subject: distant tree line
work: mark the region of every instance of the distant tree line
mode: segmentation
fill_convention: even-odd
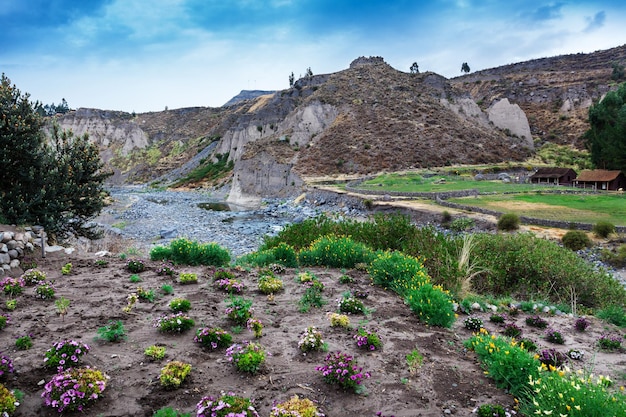
[[[64,114],[70,111],[69,105],[64,97],[61,102],[56,106],[54,103],[43,105],[39,102],[34,103],[33,106],[35,111],[38,115],[43,117],[46,116],[53,116],[56,114]]]

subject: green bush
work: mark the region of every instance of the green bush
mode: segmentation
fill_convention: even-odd
[[[448,292],[443,290],[440,286],[434,286],[429,283],[425,283],[414,290],[410,290],[405,297],[405,301],[413,312],[417,315],[420,321],[428,325],[440,327],[450,328],[454,322],[455,317],[453,301]]]
[[[173,409],[173,408],[169,407],[165,407],[158,410],[153,414],[153,417],[191,417],[191,413],[183,413]]]
[[[624,308],[617,305],[610,305],[596,312],[597,317],[610,323],[620,327],[626,327],[626,311]]]
[[[623,244],[618,247],[616,251],[614,252],[609,249],[603,249],[601,253],[603,261],[617,268],[621,268],[626,266],[626,244]]]
[[[422,285],[429,282],[429,278],[423,265],[419,259],[402,253],[397,251],[385,251],[377,254],[376,258],[372,261],[367,270],[372,279],[375,284],[392,290],[403,296],[409,292],[415,291]]]
[[[166,366],[161,369],[160,376],[160,382],[162,386],[168,389],[175,389],[179,387],[184,381],[187,377],[191,371],[192,367],[191,365],[180,361],[171,361],[166,364]]]
[[[171,242],[169,247],[157,246],[150,251],[150,256],[151,260],[169,260],[177,264],[192,265],[202,265],[225,266],[230,262],[230,255],[228,251],[220,246],[216,243],[209,243],[203,244],[196,241],[192,241],[182,238]]]
[[[519,229],[520,223],[520,219],[518,215],[513,213],[506,213],[502,215],[498,218],[497,226],[498,230],[507,231],[513,231]]]
[[[465,217],[461,217],[463,218],[458,218],[452,221],[449,226],[450,230],[457,232],[462,232],[467,230],[473,227],[475,223],[473,219]]]
[[[562,242],[565,247],[571,250],[576,251],[583,249],[583,248],[591,246],[592,243],[588,236],[584,231],[580,230],[570,230],[564,234],[562,238]]]
[[[272,248],[258,251],[244,255],[237,260],[237,264],[243,265],[260,266],[258,267],[267,266],[273,264],[279,264],[290,268],[294,268],[298,266],[296,250],[293,247],[283,242]]]
[[[605,221],[599,221],[594,225],[592,229],[594,234],[598,237],[602,238],[606,238],[610,235],[614,233],[615,233],[615,225],[609,222]]]
[[[301,265],[310,265],[325,266],[337,268],[352,268],[359,263],[369,263],[373,255],[371,249],[364,244],[354,241],[349,237],[328,235],[318,238],[306,249],[302,250],[298,255]]]
[[[13,392],[7,389],[4,385],[0,383],[0,414],[10,416],[15,412],[16,408],[17,399]]]

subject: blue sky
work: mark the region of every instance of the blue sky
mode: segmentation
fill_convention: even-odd
[[[461,64],[467,61],[472,71],[538,58],[571,53],[590,52],[626,44],[626,5],[623,0],[598,1],[484,0],[361,0],[357,1],[337,0],[0,0],[0,68],[20,89],[46,104],[66,99],[72,108],[85,107],[139,112],[197,106],[220,106],[243,89],[280,90],[288,87],[288,76],[293,71],[297,79],[309,66],[315,74],[334,72],[347,68],[352,60],[360,56],[382,56],[393,68],[408,72],[411,64],[417,62],[421,72],[432,71],[448,77],[460,75]]]

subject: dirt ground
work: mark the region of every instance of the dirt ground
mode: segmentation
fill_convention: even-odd
[[[280,275],[286,288],[271,301],[256,289],[257,271],[234,271],[247,287],[243,295],[253,300],[254,315],[265,323],[264,334],[259,341],[271,354],[260,372],[253,376],[243,374],[227,361],[223,351],[209,352],[193,341],[195,329],[202,326],[220,326],[230,332],[233,325],[224,314],[226,295],[212,285],[213,267],[180,267],[176,272],[196,272],[199,278],[199,284],[180,285],[171,278],[156,275],[157,263],[146,260],[147,270],[139,274],[142,282],[131,284],[125,262],[117,256],[106,257],[107,267],[96,266],[94,255],[66,255],[61,252],[31,259],[56,284],[57,294],[71,300],[70,311],[64,319],[57,315],[54,302],[35,298],[32,286],[19,296],[17,310],[8,313],[11,321],[0,333],[0,352],[13,359],[16,372],[2,381],[8,388],[22,390],[26,396],[15,415],[27,417],[59,415],[54,411],[43,407],[41,397],[43,386],[54,374],[43,366],[44,351],[61,339],[75,339],[90,344],[91,352],[83,357],[83,364],[101,369],[110,377],[104,396],[83,413],[69,413],[65,415],[110,416],[152,416],[155,411],[167,405],[195,415],[194,406],[205,395],[219,395],[222,390],[252,397],[260,416],[268,416],[273,405],[296,395],[314,400],[326,416],[375,416],[378,411],[387,416],[416,416],[471,415],[474,408],[484,403],[514,404],[513,398],[495,386],[483,373],[473,354],[464,348],[462,342],[472,335],[464,328],[462,315],[451,330],[423,326],[396,295],[371,285],[366,273],[353,270],[345,271],[356,281],[352,284],[339,284],[343,270],[309,268],[325,285],[326,306],[301,314],[297,304],[305,289],[295,279],[297,271],[290,268]],[[626,360],[623,353],[605,353],[597,350],[594,343],[606,331],[617,334],[618,330],[593,318],[591,328],[585,333],[574,332],[574,318],[545,316],[552,326],[562,331],[566,340],[565,346],[550,346],[537,331],[524,324],[525,313],[514,319],[540,347],[554,347],[561,351],[576,347],[587,352],[584,362],[572,364],[609,375],[620,384],[624,384]],[[322,332],[331,352],[339,350],[354,354],[363,368],[372,374],[366,382],[366,394],[358,395],[326,384],[315,367],[323,363],[325,352],[301,353],[297,345],[301,332],[308,326],[316,326]],[[364,303],[371,312],[366,316],[352,316],[352,325],[378,329],[383,343],[383,350],[370,352],[357,349],[353,331],[331,329],[326,312],[335,311],[342,292],[356,289],[370,292]],[[173,297],[185,297],[193,303],[189,315],[195,320],[196,328],[181,334],[161,334],[152,326],[157,317],[170,311],[168,304]],[[178,390],[166,390],[159,385],[159,370],[170,360],[180,360],[192,364],[191,374]],[[96,342],[97,329],[108,324],[110,320],[122,320],[128,338],[120,343]],[[123,313],[128,294],[136,291],[138,285],[159,295],[154,303],[138,302],[130,315]],[[163,362],[150,362],[142,352],[152,343],[167,347],[167,355]],[[404,356],[416,348],[424,357],[424,363],[415,375],[409,373]],[[31,333],[34,346],[25,352],[15,350],[15,338]],[[246,329],[232,336],[236,342],[252,339],[252,334]],[[499,332],[499,328],[488,321],[489,313],[479,313],[489,331]],[[73,266],[71,275],[61,275],[61,267],[69,261]],[[175,290],[171,296],[159,291],[163,284],[171,284]]]

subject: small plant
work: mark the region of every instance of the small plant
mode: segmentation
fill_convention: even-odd
[[[97,333],[96,340],[102,340],[115,343],[126,339],[126,335],[125,330],[123,324],[121,320],[115,321],[110,320],[108,324],[102,327],[98,328]]]
[[[165,284],[161,287],[161,291],[165,294],[172,294],[174,290],[173,289],[172,285],[166,284]]]
[[[72,269],[72,264],[70,263],[68,263],[64,265],[61,270],[62,275],[68,275],[71,273]]]
[[[2,379],[6,377],[8,373],[13,373],[14,369],[13,362],[11,358],[1,353],[0,354],[0,379]]]
[[[267,274],[269,275],[264,275],[259,278],[258,285],[258,289],[264,294],[271,294],[279,292],[283,290],[284,286],[283,282],[280,278]]]
[[[535,355],[540,362],[548,367],[558,368],[562,366],[566,363],[568,359],[567,355],[552,348],[540,350],[539,355]]]
[[[449,226],[450,230],[451,230],[455,232],[462,232],[472,228],[475,224],[474,220],[470,218],[466,217],[462,217],[460,218],[454,219],[450,224]]]
[[[315,275],[308,271],[304,271],[306,272],[301,272],[297,274],[296,278],[299,283],[304,283],[311,282],[315,279],[316,279]]]
[[[558,344],[564,344],[564,339],[562,335],[559,331],[552,329],[548,329],[545,333],[545,338],[548,342]]]
[[[44,283],[37,286],[35,293],[36,293],[36,297],[45,300],[53,299],[55,296],[55,290],[52,283],[48,282],[44,282]]]
[[[469,330],[474,331],[479,331],[483,326],[483,320],[478,317],[469,317],[464,320],[464,327]]]
[[[15,299],[7,299],[5,305],[8,311],[13,311],[16,309],[17,305],[17,300]]]
[[[536,315],[534,316],[527,317],[525,321],[527,325],[538,328],[543,329],[547,327],[548,323],[547,321],[539,316]]]
[[[44,391],[41,395],[45,406],[55,409],[60,413],[66,411],[81,411],[92,402],[99,398],[106,387],[107,376],[99,370],[90,368],[73,368],[58,372],[44,387]]]
[[[214,350],[227,347],[232,344],[232,337],[229,333],[222,329],[217,327],[204,327],[197,330],[194,339],[195,342],[200,343],[204,347],[209,348]]]
[[[418,369],[422,366],[423,360],[423,356],[417,349],[413,349],[410,353],[406,355],[405,359],[410,373],[411,375],[415,375]]]
[[[126,313],[130,313],[131,311],[138,299],[138,295],[136,293],[132,293],[127,296],[127,300],[128,304],[121,310]]]
[[[359,348],[366,349],[372,351],[382,348],[382,342],[379,336],[376,331],[369,331],[362,328],[358,328],[357,333],[352,337],[357,341],[357,345]]]
[[[301,351],[306,352],[317,350],[324,350],[325,344],[321,333],[317,328],[313,326],[308,326],[301,335],[298,343],[298,347]]]
[[[519,340],[519,343],[520,347],[529,352],[534,352],[537,350],[537,346],[534,342],[533,340],[526,338]]]
[[[156,411],[153,415],[153,417],[191,417],[191,413],[183,413],[173,409],[172,407],[165,407]]]
[[[215,286],[219,289],[226,292],[231,293],[241,293],[245,289],[245,285],[241,282],[235,279],[221,279],[216,281],[215,282]]]
[[[314,285],[316,281],[310,281],[310,284],[307,284],[305,291],[298,303],[300,312],[305,313],[309,311],[311,307],[320,308],[328,302],[322,297],[322,289],[320,289],[319,285]]]
[[[340,352],[328,353],[324,360],[324,365],[316,367],[317,371],[321,372],[324,379],[328,384],[336,384],[345,389],[349,389],[353,390],[357,393],[363,392],[364,388],[362,384],[364,380],[370,378],[370,372],[364,372],[362,368],[358,366],[357,360],[353,356]]]
[[[132,283],[138,283],[142,281],[142,280],[139,275],[135,274],[134,274],[130,276],[129,281]]]
[[[150,289],[147,290],[142,287],[137,287],[136,293],[139,299],[142,300],[153,303],[155,299],[155,295],[154,290]]]
[[[29,269],[23,273],[21,277],[23,280],[26,286],[33,286],[38,284],[46,280],[47,276],[44,272],[38,269]]]
[[[99,259],[94,262],[95,266],[100,267],[104,267],[108,266],[109,262],[107,260],[101,259]]]
[[[580,332],[584,332],[590,325],[590,324],[589,320],[584,317],[579,317],[575,322],[574,326],[576,330]]]
[[[167,389],[174,389],[179,388],[191,371],[192,367],[191,365],[180,361],[171,361],[166,364],[161,370],[159,379],[161,385]]]
[[[570,349],[567,354],[569,358],[570,358],[573,360],[581,360],[584,358],[585,352],[581,350],[577,349]]]
[[[358,299],[348,292],[343,294],[342,298],[338,302],[338,308],[340,312],[351,314],[365,314],[365,308],[362,301]]]
[[[490,322],[497,324],[501,324],[505,322],[506,318],[504,315],[500,314],[494,314],[489,317]]]
[[[232,344],[226,351],[226,357],[228,361],[234,363],[239,371],[256,374],[265,361],[266,355],[264,348],[259,343],[248,342],[243,345],[239,344]]]
[[[342,275],[341,275],[339,279],[339,283],[344,284],[349,284],[354,283],[354,279],[348,275],[344,274]]]
[[[240,417],[259,417],[259,415],[248,398],[238,396],[231,392],[224,394],[217,398],[210,396],[203,397],[196,406],[196,417],[231,417],[235,416]]]
[[[504,325],[504,327],[502,333],[506,336],[513,338],[518,338],[522,333],[522,329],[514,323],[508,323]]]
[[[198,282],[197,274],[193,273],[187,273],[181,272],[179,275],[179,283],[184,284],[194,284]]]
[[[295,395],[285,402],[279,403],[272,408],[270,413],[270,417],[324,417],[324,415],[318,411],[316,405],[310,400],[306,398],[300,398],[296,395]]]
[[[513,213],[505,213],[498,218],[497,225],[497,229],[504,231],[513,231],[519,229],[520,223],[520,219],[518,215]]]
[[[420,321],[428,325],[440,327],[450,328],[454,322],[455,318],[454,308],[452,298],[447,290],[438,285],[433,285],[429,283],[421,284],[416,290],[407,290],[407,294],[405,300],[411,309],[418,317]]]
[[[0,383],[0,415],[7,417],[13,415],[17,408],[19,401],[16,395],[11,391],[7,389],[4,385]]]
[[[22,293],[25,285],[25,281],[21,278],[5,277],[0,282],[0,287],[4,293],[10,297],[14,297]]]
[[[171,262],[167,261],[163,261],[159,267],[156,270],[157,275],[162,276],[173,276],[175,273],[174,266]]]
[[[213,279],[216,281],[223,279],[228,279],[228,280],[236,278],[234,273],[230,271],[223,268],[218,268],[214,273]]]
[[[26,350],[30,349],[33,345],[32,340],[32,335],[23,335],[25,336],[18,337],[15,342],[15,345],[18,350]]]
[[[591,246],[591,241],[586,232],[579,230],[569,230],[561,239],[563,246],[571,250],[576,251],[583,249],[583,248]]]
[[[143,261],[139,259],[130,259],[129,261],[128,259],[126,266],[127,270],[131,272],[132,273],[137,274],[143,272],[145,269],[145,265]]]
[[[5,328],[7,323],[9,319],[8,316],[0,314],[0,330],[1,330]]]
[[[73,367],[79,364],[82,356],[88,353],[90,349],[88,345],[74,340],[63,340],[56,343],[49,349],[45,352],[44,359],[44,365],[49,368],[54,368],[65,369]]]
[[[55,301],[55,306],[58,314],[64,319],[64,318],[67,313],[70,306],[71,301],[61,296],[60,298]]]
[[[166,347],[162,346],[155,345],[151,345],[144,350],[144,355],[148,357],[150,360],[155,361],[159,361],[163,359],[165,357],[166,353]]]
[[[622,339],[620,336],[603,334],[598,341],[598,345],[602,350],[613,351],[621,349],[621,345]]]
[[[496,404],[483,404],[475,410],[478,417],[505,417],[510,416],[510,413],[507,413],[505,409],[501,406]]]
[[[162,332],[175,333],[181,333],[190,329],[196,324],[189,316],[182,312],[179,313],[161,316],[156,320],[154,325],[158,330]]]
[[[333,313],[328,313],[327,315],[329,319],[331,327],[336,327],[349,328],[350,326],[350,319],[347,315],[343,314]]]
[[[246,325],[247,329],[253,332],[255,338],[259,338],[262,337],[263,325],[263,324],[260,319],[253,318],[251,318],[247,320]]]
[[[615,233],[615,225],[609,222],[605,221],[599,221],[598,223],[594,224],[592,229],[594,234],[598,237],[601,238],[606,238],[610,235],[614,233]]]
[[[188,300],[184,298],[177,297],[177,298],[172,299],[169,304],[170,309],[174,311],[175,312],[188,312],[191,308],[191,302]]]
[[[231,296],[228,303],[225,311],[229,319],[230,319],[237,324],[244,326],[247,322],[248,319],[252,317],[252,300],[237,296]]]

